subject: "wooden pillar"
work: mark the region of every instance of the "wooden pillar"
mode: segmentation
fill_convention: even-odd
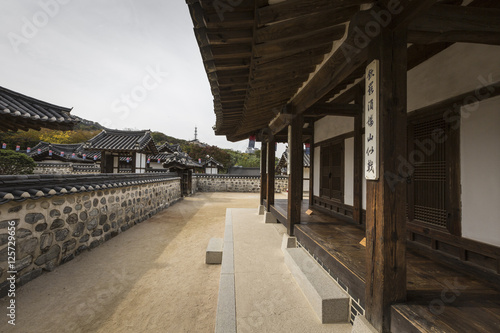
[[[302,134],[303,118],[302,114],[294,115],[294,116],[289,127],[288,141],[290,166],[290,173],[288,183],[288,201],[287,218],[288,222],[287,231],[290,236],[294,236],[294,225],[300,223],[302,192],[301,193],[303,179],[302,175],[303,167],[303,149]]]
[[[353,203],[353,219],[357,224],[362,224],[362,182],[364,178],[363,162],[362,129],[362,116],[361,114],[354,117],[354,162]],[[355,99],[355,103],[359,105],[363,105],[363,96],[361,95]]]
[[[267,189],[267,170],[266,172],[267,166],[267,144],[263,141],[261,145],[261,151],[260,168],[261,172],[260,193],[260,204],[263,205],[265,198],[266,200]]]
[[[315,151],[314,142],[314,123],[311,123],[312,130],[313,134],[310,140],[310,160],[309,181],[309,207],[313,206],[314,202],[314,149]]]
[[[267,201],[266,209],[269,213],[271,205],[274,205],[275,191],[275,153],[276,155],[275,148],[275,143],[274,139],[269,139],[267,146],[267,187],[266,185],[267,191],[266,195]]]
[[[407,157],[407,44],[406,31],[402,29],[397,31],[384,30],[371,43],[369,47],[368,64],[374,59],[378,59],[380,64],[379,77],[379,118],[378,122],[379,130],[378,138],[379,144],[379,180],[367,180],[366,254],[367,258],[366,293],[366,317],[376,329],[382,332],[389,332],[390,326],[390,307],[393,303],[406,301],[406,219],[405,215],[406,193],[406,181],[394,181],[394,176],[399,174],[400,158]]]

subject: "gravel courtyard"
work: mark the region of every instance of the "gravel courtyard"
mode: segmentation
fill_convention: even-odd
[[[4,314],[0,324],[0,332],[21,332],[25,333],[56,332],[214,332],[220,265],[205,265],[205,250],[210,237],[223,237],[226,208],[258,208],[258,194],[233,193],[199,193],[194,196],[187,198],[144,222],[119,235],[90,252],[86,252],[69,262],[19,288],[16,294],[17,317],[15,327],[7,324],[7,318]],[[0,307],[5,313],[8,298],[0,299]]]

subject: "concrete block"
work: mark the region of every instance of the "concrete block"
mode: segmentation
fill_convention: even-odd
[[[264,215],[265,211],[265,206],[261,205],[259,205],[258,210],[258,215]]]
[[[265,212],[264,215],[264,223],[278,223],[278,221],[271,212]]]
[[[206,251],[206,264],[220,264],[222,263],[223,251],[223,247],[224,243],[222,238],[211,238],[209,241]]]
[[[285,251],[285,249],[292,248],[296,248],[297,246],[297,239],[296,237],[292,237],[285,233],[286,234],[283,234],[282,242],[282,246],[281,247],[282,251]]]
[[[289,248],[284,250],[285,262],[310,304],[322,324],[333,323],[345,323],[349,322],[350,304],[350,297],[319,265],[303,248]]]
[[[365,317],[366,316],[359,315],[357,316],[356,316],[354,321],[351,333],[378,333],[378,332],[369,322]]]

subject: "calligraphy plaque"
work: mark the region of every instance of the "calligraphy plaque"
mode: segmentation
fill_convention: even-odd
[[[365,148],[364,155],[365,163],[365,178],[368,180],[379,180],[379,149],[378,144],[379,100],[379,62],[376,58],[367,66],[365,76]]]

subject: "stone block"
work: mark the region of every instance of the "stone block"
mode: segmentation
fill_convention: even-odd
[[[278,221],[274,215],[270,212],[264,212],[264,223],[278,223]]]
[[[366,316],[359,315],[355,317],[355,318],[351,332],[352,333],[376,333],[378,332],[368,321],[365,317]]]
[[[220,264],[222,263],[223,251],[223,246],[224,242],[222,238],[211,238],[209,241],[206,251],[206,264]]]
[[[308,301],[322,324],[333,323],[345,323],[349,322],[350,304],[350,297],[319,265],[303,248],[289,248],[284,251],[285,262]]]
[[[265,206],[263,205],[259,205],[258,210],[258,215],[264,215],[265,211]]]
[[[292,248],[296,248],[297,246],[297,239],[296,237],[292,237],[285,233],[286,234],[283,234],[282,242],[282,246],[281,247],[282,251],[285,251],[285,249]]]

